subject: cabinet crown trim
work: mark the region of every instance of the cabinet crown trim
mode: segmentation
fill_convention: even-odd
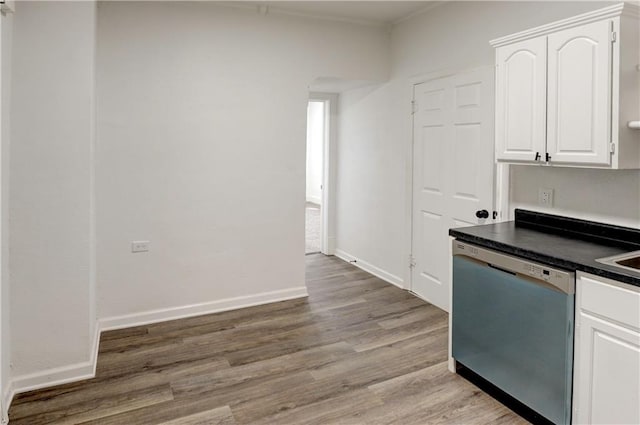
[[[624,15],[635,17],[640,17],[640,6],[630,3],[619,3],[617,4],[547,24],[513,34],[495,39],[490,41],[491,46],[498,47],[533,38],[550,34],[557,31],[582,25],[593,22]]]

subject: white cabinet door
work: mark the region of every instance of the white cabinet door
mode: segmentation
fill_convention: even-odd
[[[611,21],[601,21],[549,34],[548,39],[548,87],[547,150],[551,157],[550,162],[595,164],[608,165],[610,161],[609,145],[611,141],[611,74],[612,58]]]
[[[626,288],[621,285],[613,285],[601,282],[599,278],[580,275],[576,286],[577,291],[573,403],[573,424],[640,424],[640,418],[640,328],[640,293],[630,286]]]
[[[545,118],[546,114],[546,74],[547,70],[546,51],[546,36],[516,43],[498,48],[496,52],[497,69],[496,106],[496,160],[535,162],[540,156],[544,159],[546,132]]]
[[[576,348],[580,354],[580,360],[573,371],[581,376],[576,381],[575,416],[573,422],[577,424],[640,424],[640,406],[637,401],[640,394],[640,333],[625,328],[603,319],[580,312],[579,344]]]

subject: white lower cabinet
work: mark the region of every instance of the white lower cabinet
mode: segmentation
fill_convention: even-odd
[[[640,288],[622,283],[583,273],[578,273],[576,288],[576,311],[574,361],[573,424],[640,424]]]

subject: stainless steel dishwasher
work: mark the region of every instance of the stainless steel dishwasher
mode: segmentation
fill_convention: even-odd
[[[575,277],[574,273],[556,269],[530,261],[454,240],[453,251],[452,355],[458,365],[470,371],[545,419],[556,424],[569,424],[571,419]]]

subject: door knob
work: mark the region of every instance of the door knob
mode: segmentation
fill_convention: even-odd
[[[489,217],[489,213],[488,211],[483,209],[484,210],[479,210],[475,212],[476,217],[481,219],[485,219]]]

